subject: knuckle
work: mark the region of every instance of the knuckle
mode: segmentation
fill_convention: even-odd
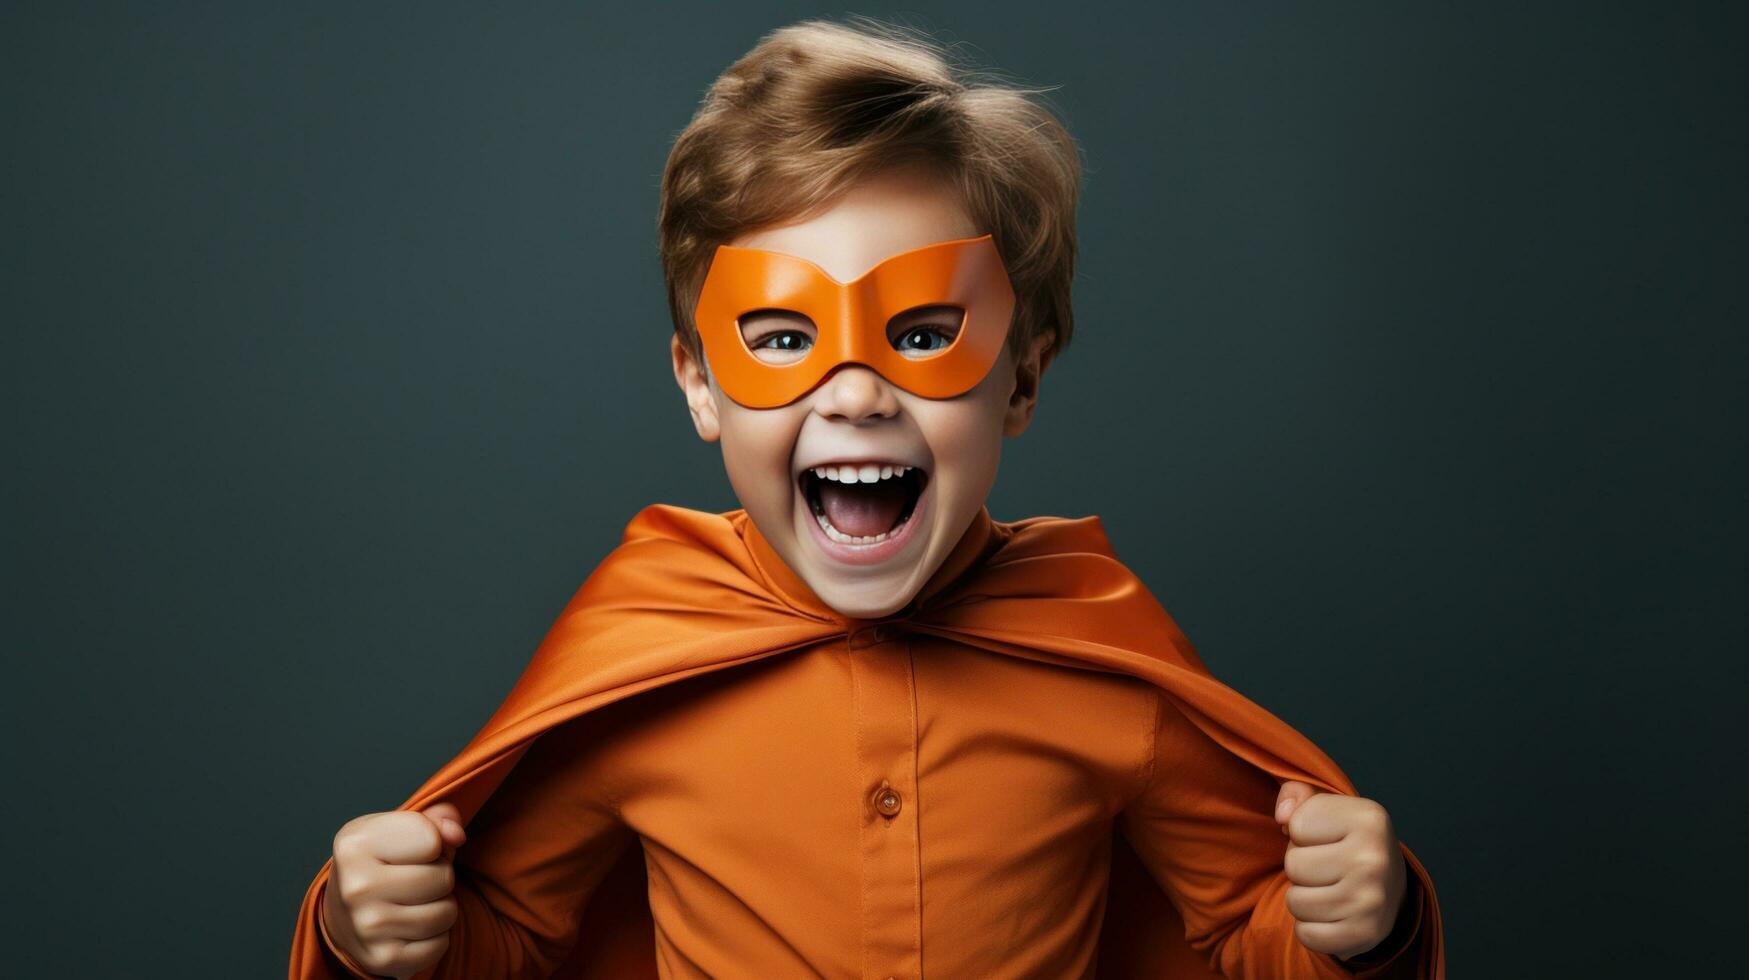
[[[374,936],[380,933],[387,923],[387,917],[381,906],[373,903],[354,911],[352,919],[355,932],[362,936]]]
[[[338,884],[338,892],[342,902],[349,907],[357,905],[367,898],[371,890],[363,875],[348,874],[340,877]]]
[[[349,820],[341,826],[339,833],[354,836],[367,832],[373,823],[377,822],[385,814],[378,812],[372,812],[359,815]]]
[[[431,823],[418,814],[407,813],[407,817],[412,818],[400,822],[398,826],[402,841],[441,853],[442,844],[441,835]]]
[[[441,840],[437,833],[429,824],[416,814],[398,812],[385,815],[371,841],[371,853],[373,858],[379,858],[386,853],[399,853],[409,850],[431,850],[434,854],[440,852]]]
[[[332,853],[336,863],[346,864],[356,860],[360,850],[358,832],[349,825],[341,829],[335,836],[332,843]]]
[[[336,840],[336,856],[341,856],[341,847],[345,849],[345,858],[355,864],[376,860],[381,843],[391,830],[392,824],[385,820],[388,814],[370,814],[353,820]]]
[[[422,905],[443,897],[447,893],[443,886],[444,870],[437,866],[425,866],[415,869],[408,879],[410,891],[417,896],[416,901]]]
[[[360,964],[373,973],[386,973],[396,966],[394,952],[395,948],[392,944],[384,943],[368,943],[357,958]]]
[[[1353,845],[1342,854],[1342,863],[1343,879],[1351,881],[1365,881],[1374,877],[1375,863],[1371,848]]]
[[[337,844],[344,839],[356,834],[361,821],[366,819],[362,816],[351,819],[342,824],[337,830],[333,838]]]
[[[1357,894],[1362,907],[1371,916],[1380,916],[1386,898],[1384,888],[1378,885],[1370,885],[1361,889]]]

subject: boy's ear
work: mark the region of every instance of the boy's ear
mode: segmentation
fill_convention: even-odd
[[[1004,434],[1009,437],[1018,436],[1028,427],[1037,403],[1044,365],[1042,361],[1043,351],[1049,339],[1048,334],[1040,333],[1033,338],[1015,364],[1015,386],[1009,400],[1004,421]]]
[[[690,355],[676,331],[671,340],[671,353],[675,378],[686,399],[693,422],[700,438],[708,442],[716,442],[721,434],[714,400],[702,365]]]

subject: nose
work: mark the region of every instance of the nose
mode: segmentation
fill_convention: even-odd
[[[896,414],[900,406],[892,385],[871,368],[856,364],[845,364],[833,370],[814,392],[815,410],[824,416],[856,423],[873,418],[888,418]]]

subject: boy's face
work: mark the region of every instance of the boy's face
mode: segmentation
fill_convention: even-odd
[[[848,617],[879,618],[903,608],[938,568],[984,502],[996,476],[1002,438],[1023,432],[1036,404],[1042,337],[1018,364],[1005,345],[994,366],[974,388],[954,398],[932,399],[912,394],[862,364],[841,364],[813,389],[785,406],[751,409],[728,398],[702,364],[689,356],[676,336],[671,345],[675,374],[701,439],[722,442],[725,470],[736,495],[766,540],[822,601]],[[791,224],[762,228],[731,241],[731,245],[789,254],[813,262],[842,283],[852,281],[889,256],[938,242],[976,237],[989,231],[974,226],[948,185],[920,171],[894,171],[863,181],[819,214]],[[743,337],[762,359],[781,364],[811,346],[817,330],[805,317],[766,312],[741,318]],[[919,310],[896,321],[889,338],[900,351],[935,349],[951,339],[957,318]],[[914,467],[905,477],[850,484],[840,482],[851,465],[873,477],[881,466]],[[819,478],[813,470],[826,465],[838,470],[840,481]]]

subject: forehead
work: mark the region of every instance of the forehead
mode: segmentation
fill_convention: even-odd
[[[919,172],[892,172],[864,180],[813,215],[785,224],[757,229],[730,241],[729,245],[785,253],[813,262],[839,282],[850,282],[893,255],[943,241],[975,237],[984,233],[975,227],[951,186],[939,178]]]

